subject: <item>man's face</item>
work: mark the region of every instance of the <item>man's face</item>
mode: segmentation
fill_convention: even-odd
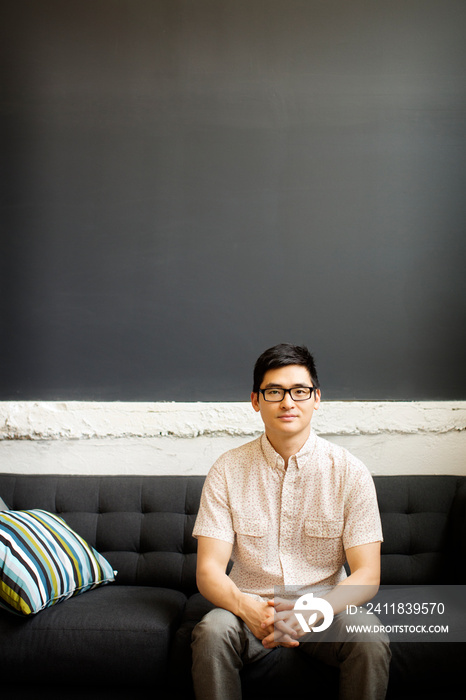
[[[251,393],[252,405],[256,411],[261,413],[267,435],[271,440],[291,437],[302,438],[303,445],[310,432],[310,425],[314,410],[320,405],[320,391],[313,392],[310,399],[303,401],[294,401],[288,392],[280,402],[269,402],[265,401],[262,394]],[[306,367],[298,365],[291,365],[267,371],[260,386],[263,389],[274,387],[288,389],[295,387],[309,387],[313,385],[310,375]]]

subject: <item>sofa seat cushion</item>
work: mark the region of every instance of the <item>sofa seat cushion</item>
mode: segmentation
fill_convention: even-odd
[[[121,586],[111,585],[90,591],[86,595],[70,599],[65,604],[48,608],[39,615],[28,618],[16,617],[0,609],[0,638],[9,642],[2,645],[2,666],[11,678],[25,678],[30,683],[50,683],[72,685],[91,684],[143,684],[161,680],[166,672],[170,643],[180,620],[186,601],[185,595],[178,591],[151,587]]]

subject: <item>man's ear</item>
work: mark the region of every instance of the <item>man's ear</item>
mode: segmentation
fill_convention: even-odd
[[[314,410],[316,410],[319,408],[321,399],[321,391],[320,389],[316,389],[315,394],[315,401]]]
[[[253,407],[256,412],[260,412],[259,398],[259,394],[255,392],[251,392],[251,402]]]

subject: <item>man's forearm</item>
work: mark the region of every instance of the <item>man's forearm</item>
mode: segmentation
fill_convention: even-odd
[[[328,601],[332,606],[335,615],[345,610],[347,605],[352,604],[357,605],[361,605],[372,599],[378,591],[379,585],[371,576],[366,575],[364,571],[360,570],[351,575],[335,587],[327,594],[322,597]]]
[[[235,584],[226,574],[215,571],[205,571],[197,574],[197,583],[200,593],[208,600],[216,606],[228,610],[243,620],[257,638],[262,639],[269,631],[261,627],[266,618],[268,611],[267,603],[256,599],[251,596],[241,592]]]
[[[211,572],[206,572],[203,574],[197,573],[197,585],[200,592],[204,597],[216,606],[226,609],[234,614],[239,616],[241,592],[230,578],[225,573]]]

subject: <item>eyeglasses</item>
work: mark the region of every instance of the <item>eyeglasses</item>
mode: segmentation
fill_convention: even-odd
[[[259,392],[262,393],[264,400],[270,402],[282,402],[287,392],[289,393],[293,401],[302,401],[309,400],[314,392],[316,391],[316,387],[312,386],[313,387],[294,387],[290,389],[278,388],[274,387],[274,388],[259,389]]]

